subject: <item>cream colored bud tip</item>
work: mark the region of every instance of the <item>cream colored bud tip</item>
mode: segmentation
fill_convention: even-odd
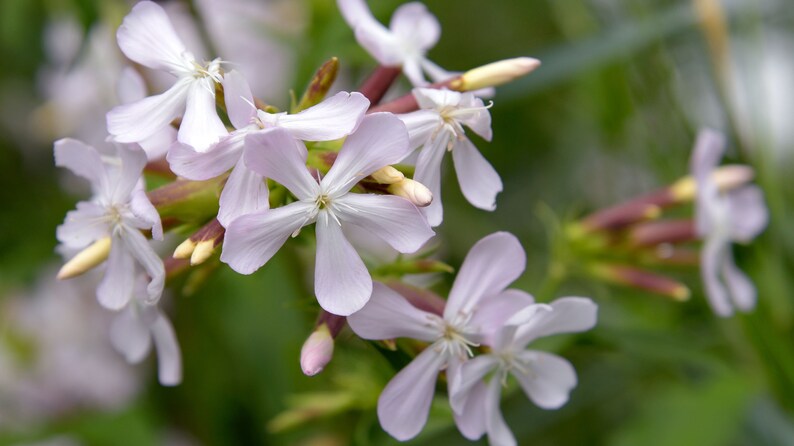
[[[109,254],[111,246],[111,237],[105,237],[95,242],[80,252],[67,262],[59,271],[56,278],[60,280],[76,277],[88,271],[106,260]]]
[[[402,181],[405,177],[403,173],[391,166],[386,166],[371,174],[371,176],[376,182],[380,184],[393,184]]]
[[[672,291],[671,296],[676,300],[681,302],[686,301],[691,297],[691,293],[689,289],[685,286],[679,285]]]
[[[190,261],[191,265],[197,265],[202,263],[209,259],[212,255],[214,251],[215,247],[215,240],[205,240],[198,243],[192,253],[190,257]]]
[[[468,71],[461,76],[460,83],[452,86],[468,91],[497,86],[510,82],[518,78],[526,75],[538,68],[542,63],[537,59],[526,57],[520,57],[518,58],[508,59],[488,64]]]
[[[428,206],[432,201],[432,193],[427,187],[420,183],[411,179],[405,179],[397,183],[393,184],[388,187],[388,191],[393,194],[407,199],[417,206],[422,207]]]
[[[321,372],[333,357],[334,345],[334,341],[326,324],[322,324],[312,333],[302,346],[300,358],[301,368],[304,374],[308,376],[313,376]]]
[[[188,238],[179,245],[175,250],[172,256],[177,259],[185,259],[190,258],[193,253],[195,249],[197,244],[192,240]]]

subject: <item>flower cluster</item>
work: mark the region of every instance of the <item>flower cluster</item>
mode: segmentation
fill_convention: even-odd
[[[168,279],[212,259],[248,275],[265,266],[293,237],[314,248],[314,294],[321,309],[317,327],[302,349],[301,364],[307,376],[320,372],[332,358],[334,338],[347,324],[361,339],[392,342],[397,338],[412,338],[420,348],[413,360],[385,387],[377,405],[382,428],[400,441],[415,437],[425,424],[440,371],[445,374],[450,405],[460,432],[470,440],[486,435],[492,444],[508,445],[516,443],[499,410],[500,391],[512,375],[533,403],[547,410],[565,405],[577,380],[572,364],[555,354],[526,349],[533,340],[544,336],[590,330],[596,323],[597,306],[588,298],[565,297],[545,305],[524,291],[508,288],[525,270],[525,253],[516,236],[501,232],[484,237],[469,252],[445,301],[426,289],[418,297],[402,292],[400,280],[386,284],[364,258],[361,237],[370,237],[400,255],[399,275],[450,270],[445,264],[418,256],[443,220],[441,174],[444,155],[450,151],[462,193],[474,207],[492,212],[504,186],[498,173],[466,135],[469,131],[490,142],[492,136],[490,107],[481,99],[497,86],[533,71],[540,63],[530,57],[501,61],[461,73],[444,71],[426,57],[440,37],[440,24],[420,2],[403,5],[394,14],[389,29],[377,22],[363,0],[338,0],[339,9],[361,45],[382,65],[358,90],[328,96],[339,62],[333,58],[320,68],[303,96],[283,111],[257,97],[245,75],[224,59],[200,60],[185,46],[162,7],[148,0],[136,3],[117,31],[118,46],[130,61],[172,77],[172,85],[161,93],[147,97],[142,87],[106,114],[109,150],[95,148],[70,138],[55,142],[55,162],[91,182],[93,197],[76,205],[56,232],[64,253],[71,257],[57,277],[70,278],[104,264],[104,276],[96,289],[100,305],[119,314],[110,334],[112,343],[131,363],[142,360],[154,344],[158,357],[160,383],[178,385],[182,376],[180,353],[173,327],[158,305]],[[729,299],[742,310],[753,306],[752,287],[729,258],[729,241],[751,239],[766,223],[759,191],[745,187],[725,195],[710,173],[722,153],[717,136],[706,133],[698,144],[689,192],[698,199],[696,234],[706,239],[703,272],[716,312],[727,315]],[[623,230],[643,219],[618,213],[584,219],[578,233]],[[378,104],[401,71],[415,88],[407,94],[385,104]],[[169,248],[164,232],[192,234],[164,261],[147,238]],[[143,171],[158,172],[170,182],[146,192]],[[130,66],[121,81],[142,86],[144,77]],[[738,206],[751,206],[754,212],[728,222]]]

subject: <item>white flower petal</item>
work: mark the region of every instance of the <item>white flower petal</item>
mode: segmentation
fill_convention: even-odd
[[[144,168],[148,161],[145,152],[136,144],[129,144],[125,145],[117,145],[118,153],[121,163],[121,167],[116,173],[110,197],[111,203],[123,203],[128,202],[133,191],[137,188],[142,188],[142,173]]]
[[[124,356],[129,363],[137,363],[143,360],[148,353],[151,347],[151,338],[149,327],[138,318],[135,311],[135,305],[128,305],[114,320],[110,329],[110,339],[111,343],[116,350]]]
[[[134,292],[135,280],[135,262],[125,243],[118,237],[114,237],[112,241],[111,247],[104,276],[97,289],[97,297],[100,304],[104,307],[111,310],[119,310],[128,304],[132,297]]]
[[[241,129],[251,124],[256,115],[256,109],[254,105],[254,98],[250,88],[247,82],[242,74],[236,70],[232,70],[224,75],[223,82],[225,102],[229,119],[236,129]]]
[[[140,64],[153,69],[168,71],[172,73],[189,72],[190,66],[185,58],[186,49],[176,33],[167,15],[159,5],[149,1],[141,1],[133,7],[132,11],[125,17],[117,32],[117,38],[118,44],[124,54],[130,59]]]
[[[199,152],[188,145],[177,142],[172,145],[167,156],[168,161],[173,172],[185,178],[196,181],[202,181],[217,177],[232,168],[242,156],[244,147],[245,138],[249,132],[238,130],[223,138],[206,152]]]
[[[419,110],[409,113],[396,115],[406,126],[409,136],[409,148],[413,150],[427,143],[435,131],[443,124],[443,120],[438,113],[432,110]]]
[[[163,261],[151,247],[148,241],[138,230],[131,229],[125,231],[122,236],[125,247],[144,269],[149,276],[150,280],[147,287],[148,298],[147,303],[154,303],[161,297],[165,281],[165,271]]]
[[[135,102],[147,96],[147,87],[144,79],[135,68],[127,66],[122,69],[117,84],[117,96],[119,100],[119,103],[124,104]]]
[[[405,45],[419,50],[423,53],[435,46],[440,37],[441,31],[441,27],[436,17],[428,11],[427,7],[423,4],[418,2],[413,2],[404,4],[397,8],[392,16],[389,27],[397,39]]]
[[[205,152],[222,137],[229,133],[217,114],[215,98],[215,85],[213,80],[207,77],[202,79],[194,80],[191,84],[187,97],[185,111],[178,133],[178,140],[193,147],[200,152]]]
[[[69,138],[65,138],[59,140],[54,143],[54,154],[56,166],[66,168],[89,181],[95,194],[104,194],[108,189],[109,178],[103,161],[98,151],[94,148],[80,141]]]
[[[389,382],[379,397],[377,410],[380,423],[384,430],[401,442],[415,437],[426,423],[430,407],[435,391],[435,384],[438,373],[444,362],[443,358],[434,347],[430,346],[421,353]]]
[[[116,141],[125,143],[140,142],[150,137],[168,125],[185,110],[185,104],[192,81],[190,78],[183,78],[176,82],[172,87],[162,94],[148,97],[133,103],[116,106],[107,114],[107,129]]]
[[[170,322],[165,315],[160,312],[159,316],[150,327],[156,350],[158,359],[158,378],[160,383],[165,386],[172,386],[180,384],[182,379],[182,370],[181,353],[177,339],[173,328]]]
[[[459,271],[450,293],[444,315],[445,320],[451,320],[460,312],[469,313],[479,304],[481,299],[501,293],[508,285],[516,280],[524,272],[526,261],[526,255],[518,239],[512,234],[505,232],[497,232],[483,238],[474,245],[467,255]]]
[[[413,253],[423,246],[435,233],[430,228],[424,217],[417,207],[404,198],[390,195],[360,194],[350,193],[334,200],[333,207],[338,210],[337,215],[341,220],[358,226],[367,230],[381,238],[398,251],[404,253]]]
[[[523,373],[517,368],[512,369],[513,374],[529,398],[538,406],[544,409],[556,409],[562,406],[568,401],[570,392],[577,384],[577,376],[574,368],[567,360],[556,355],[539,351],[528,350],[521,352],[518,356],[528,368],[527,373]]]
[[[227,227],[236,217],[269,208],[269,191],[264,178],[260,175],[246,167],[242,157],[235,166],[226,182],[220,197],[217,217],[222,226]]]
[[[703,280],[707,298],[714,312],[718,315],[724,317],[732,315],[733,311],[727,292],[720,280],[720,273],[724,262],[725,256],[731,254],[726,251],[730,249],[729,241],[721,238],[712,236],[706,240],[701,250],[701,276]]]
[[[368,301],[372,293],[372,282],[369,272],[360,257],[352,246],[343,235],[340,225],[329,215],[328,211],[320,211],[316,225],[317,247],[315,273],[315,294],[321,307],[330,313],[342,316],[348,316],[361,309]]]
[[[690,169],[692,174],[699,184],[703,182],[708,181],[712,171],[716,168],[724,153],[725,149],[725,139],[722,134],[710,129],[704,129],[699,132],[690,163]]]
[[[486,375],[496,367],[498,366],[498,360],[495,356],[488,354],[483,354],[466,361],[460,365],[459,375],[454,379],[449,379],[449,397],[451,406],[456,413],[462,413],[468,400],[471,396],[471,392],[476,388],[477,384],[482,382]],[[448,379],[452,376],[448,372]]]
[[[485,397],[486,430],[489,444],[493,446],[516,446],[516,440],[506,423],[503,417],[500,409],[501,391],[501,380],[498,376],[491,379],[487,386],[487,391]]]
[[[322,183],[330,194],[337,195],[349,191],[358,181],[385,166],[397,163],[409,154],[407,131],[404,124],[391,113],[373,113],[364,118],[355,132],[347,138],[328,174],[323,178]]]
[[[475,112],[470,112],[464,115],[460,116],[459,121],[487,141],[491,141],[493,134],[491,124],[491,115],[489,111],[485,109],[485,105],[481,99],[471,92],[461,94],[460,108],[479,109]]]
[[[453,412],[454,419],[460,433],[466,438],[473,441],[481,438],[486,431],[486,408],[488,388],[484,382],[479,381],[474,384],[467,397],[460,413]]]
[[[427,86],[429,83],[426,78],[425,78],[419,61],[415,59],[411,58],[412,59],[405,59],[402,65],[403,73],[413,86],[420,87]]]
[[[449,139],[448,133],[443,132],[430,140],[420,151],[419,156],[417,160],[415,173],[413,179],[428,187],[433,196],[432,202],[427,206],[422,209],[430,225],[434,227],[440,225],[443,220],[443,212],[441,188],[441,164],[444,157]]]
[[[732,191],[727,194],[727,200],[731,221],[731,236],[734,241],[743,242],[749,242],[762,232],[768,224],[769,218],[769,213],[764,201],[763,191],[757,185],[748,185]]]
[[[506,322],[526,308],[534,304],[534,298],[529,294],[523,291],[515,289],[508,289],[495,296],[483,300],[472,315],[472,318],[468,325],[474,327],[474,331],[487,335],[492,334],[499,329],[504,326]]]
[[[110,235],[108,223],[105,219],[106,211],[104,208],[92,202],[77,202],[77,210],[69,211],[67,214],[63,224],[58,226],[56,230],[56,238],[67,247],[72,248],[82,248],[99,239]]]
[[[550,303],[551,311],[536,312],[528,322],[520,326],[516,335],[515,345],[522,348],[534,340],[539,338],[556,334],[582,332],[592,328],[596,325],[598,307],[591,299],[579,297],[564,297]]]
[[[359,92],[350,93],[340,92],[312,107],[293,115],[283,115],[278,121],[278,126],[287,130],[296,138],[308,141],[326,141],[339,139],[353,132],[358,126],[363,118],[366,111],[369,107],[369,100]]]
[[[163,231],[160,217],[157,211],[148,198],[143,189],[138,189],[132,193],[130,204],[130,209],[136,218],[145,222],[145,226],[139,229],[151,229],[153,240],[163,240]]]
[[[167,154],[170,147],[176,142],[177,136],[177,130],[169,125],[162,128],[149,137],[143,140],[138,143],[145,153],[150,161],[163,159]]]
[[[402,62],[401,53],[394,35],[373,17],[364,0],[338,0],[337,4],[343,16],[355,33],[357,41],[380,63],[387,66],[399,66]]]
[[[265,131],[252,133],[246,137],[244,156],[246,166],[263,177],[270,178],[283,185],[299,199],[308,199],[314,197],[319,187],[316,180],[311,175],[306,166],[306,160],[308,153],[304,144],[293,137],[285,129],[274,128]]]
[[[251,274],[265,264],[280,248],[294,231],[311,222],[306,221],[313,208],[313,204],[294,202],[288,205],[278,208],[260,211],[242,216],[234,220],[227,228],[224,239],[221,260],[226,263],[233,269],[242,274]]]
[[[418,309],[412,305],[402,296],[395,291],[380,283],[375,281],[371,298],[363,308],[347,317],[347,321],[353,331],[361,338],[375,340],[383,340],[404,337],[431,342],[437,340],[441,334],[438,329],[434,329],[428,322],[439,321],[439,317]]]
[[[460,188],[467,200],[473,205],[478,208],[491,211],[496,208],[496,195],[503,190],[502,182],[498,174],[467,137],[456,141],[452,154]]]
[[[722,275],[728,288],[730,295],[735,306],[740,310],[744,312],[750,311],[754,308],[757,297],[756,289],[747,275],[737,268],[734,262],[732,255],[728,254],[724,259],[722,265]]]

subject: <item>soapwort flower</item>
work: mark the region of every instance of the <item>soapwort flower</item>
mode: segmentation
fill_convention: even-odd
[[[691,172],[697,184],[696,207],[696,229],[698,236],[704,240],[701,256],[701,272],[710,304],[715,313],[721,316],[730,316],[736,308],[740,311],[749,311],[756,305],[756,290],[749,278],[736,266],[732,253],[731,242],[747,243],[761,233],[768,223],[768,211],[765,205],[762,191],[758,186],[750,184],[725,192],[721,192],[712,175],[724,153],[725,141],[722,135],[714,131],[706,129],[701,131],[698,137],[690,164]]]
[[[388,195],[361,194],[349,192],[360,180],[384,166],[400,162],[408,153],[407,133],[403,124],[391,114],[375,113],[364,118],[356,131],[348,136],[333,165],[325,177],[320,180],[313,178],[306,166],[307,148],[285,129],[275,128],[246,136],[245,162],[250,169],[285,186],[298,200],[280,208],[260,210],[237,218],[227,227],[221,259],[239,273],[250,274],[265,264],[289,238],[303,227],[316,222],[317,248],[315,274],[315,293],[321,306],[330,313],[346,316],[360,309],[369,299],[372,292],[372,281],[366,266],[342,232],[342,226],[350,224],[360,226],[379,236],[400,252],[409,253],[417,251],[434,233],[417,207],[404,198]]]
[[[240,73],[232,71],[225,76],[224,83],[225,100],[230,120],[237,130],[224,137],[205,152],[199,151],[188,145],[176,143],[172,146],[167,157],[173,171],[179,175],[192,180],[205,180],[216,177],[232,169],[220,198],[218,220],[226,227],[237,217],[268,207],[269,192],[262,176],[246,166],[243,157],[246,136],[274,128],[283,128],[294,138],[309,141],[327,141],[339,139],[353,132],[359,124],[369,106],[369,102],[362,94],[341,92],[326,100],[297,114],[271,113],[256,109],[253,104],[254,98],[248,85]]]
[[[526,293],[506,288],[521,275],[525,268],[526,256],[518,240],[509,233],[497,232],[482,239],[474,245],[467,255],[455,280],[442,315],[417,309],[396,292],[379,283],[375,283],[372,298],[362,309],[348,317],[348,323],[355,333],[365,339],[382,340],[406,337],[428,342],[429,346],[391,380],[380,396],[377,409],[380,422],[385,431],[399,440],[407,440],[417,435],[426,423],[438,373],[446,368],[450,393],[459,386],[461,365],[473,355],[473,348],[486,340],[489,334],[500,328],[504,322],[527,305],[526,299],[519,298]]]
[[[141,178],[142,171],[147,161],[145,153],[136,145],[118,146],[118,158],[103,158],[96,149],[74,139],[60,139],[54,145],[55,163],[90,181],[94,195],[91,200],[78,203],[77,209],[69,212],[63,224],[57,228],[56,237],[68,250],[83,250],[66,263],[57,276],[63,279],[81,274],[108,258],[107,267],[97,290],[97,297],[104,307],[115,310],[123,308],[132,299],[136,272],[136,262],[144,269],[150,278],[147,288],[147,301],[154,302],[158,300],[163,290],[165,275],[163,262],[150,246],[141,230],[150,230],[154,239],[161,240],[163,235],[160,217],[146,195]]]
[[[434,198],[432,203],[423,209],[431,226],[439,225],[443,218],[440,189],[441,185],[441,163],[446,152],[451,152],[461,190],[468,201],[477,208],[491,211],[496,208],[496,195],[502,191],[502,183],[498,174],[466,136],[464,125],[489,142],[492,138],[491,117],[486,105],[472,93],[461,93],[444,89],[414,89],[413,93],[421,110],[397,116],[405,123],[410,135],[410,144],[412,149],[421,147],[417,161],[414,179],[427,186],[431,191]]]
[[[200,63],[184,46],[164,10],[158,5],[150,1],[141,1],[134,6],[117,31],[117,41],[123,53],[131,60],[149,68],[167,72],[175,76],[177,80],[171,88],[159,95],[151,96],[135,102],[118,106],[111,110],[107,116],[108,132],[119,142],[129,143],[143,141],[170,124],[173,119],[183,114],[177,138],[180,142],[193,146],[196,150],[203,151],[228,132],[216,112],[215,87],[222,81],[221,60],[215,59],[206,63]]]

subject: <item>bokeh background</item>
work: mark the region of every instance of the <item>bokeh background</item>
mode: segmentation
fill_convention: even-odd
[[[494,213],[478,211],[464,201],[451,168],[445,178],[441,258],[457,267],[474,241],[498,229],[517,234],[529,254],[528,270],[517,285],[545,300],[564,295],[590,296],[600,304],[599,325],[586,334],[553,338],[540,344],[572,360],[580,379],[568,405],[557,411],[540,410],[514,389],[503,400],[503,410],[521,445],[794,445],[794,200],[794,10],[788,0],[498,0],[427,0],[426,5],[440,20],[444,33],[429,57],[446,69],[462,70],[498,59],[526,55],[542,59],[543,66],[528,77],[498,90],[493,107],[494,142],[476,144],[503,177],[505,187]],[[319,377],[304,377],[298,363],[300,346],[313,325],[317,310],[304,274],[297,270],[301,254],[284,250],[253,276],[240,276],[225,267],[203,269],[201,276],[172,284],[168,305],[183,350],[184,384],[170,389],[157,385],[154,360],[130,367],[107,343],[108,316],[94,300],[91,277],[56,284],[55,228],[76,201],[85,197],[86,186],[53,166],[51,141],[65,135],[100,141],[104,113],[112,104],[120,56],[112,35],[132,2],[117,0],[1,0],[0,5],[0,311],[0,444],[91,445],[382,445],[397,444],[379,429],[374,407],[379,391],[395,372],[378,351],[346,331],[341,335],[334,360]],[[705,125],[722,131],[731,139],[727,160],[753,165],[771,211],[770,227],[751,245],[736,248],[738,264],[751,275],[760,293],[755,312],[726,319],[716,318],[707,306],[694,267],[664,271],[691,287],[692,299],[683,303],[628,288],[611,286],[577,272],[577,259],[565,249],[561,227],[584,214],[668,184],[685,175],[695,133]],[[165,2],[174,17],[198,18],[201,27],[189,32],[211,52],[230,60],[247,59],[255,94],[276,105],[287,106],[289,88],[301,92],[318,65],[336,55],[343,69],[334,89],[352,89],[376,66],[358,45],[331,0],[197,0]],[[455,429],[441,393],[424,433],[408,445],[468,445]],[[375,16],[386,22],[399,0],[370,1]],[[441,290],[451,282],[451,275],[436,286]]]

